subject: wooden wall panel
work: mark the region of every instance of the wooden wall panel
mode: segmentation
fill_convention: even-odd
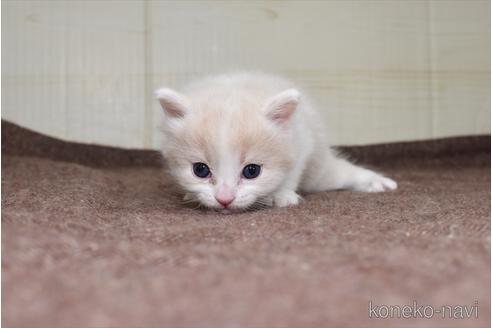
[[[162,114],[157,104],[151,99],[153,89],[163,85],[178,88],[191,79],[207,74],[238,70],[263,70],[285,75],[295,80],[316,99],[334,144],[362,144],[476,134],[490,133],[490,2],[477,0],[473,1],[291,1],[287,2],[257,1],[73,1],[3,1],[2,58],[2,117],[45,133],[70,140],[142,148],[158,148],[159,138],[156,128]]]

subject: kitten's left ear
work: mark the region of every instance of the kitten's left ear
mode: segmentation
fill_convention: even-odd
[[[165,88],[161,88],[154,92],[155,96],[159,101],[161,106],[167,115],[168,115],[172,118],[177,118],[184,117],[188,109],[188,102],[186,98],[182,95],[175,91],[171,89]]]
[[[267,116],[272,120],[279,123],[287,123],[297,108],[300,100],[300,92],[295,89],[289,89],[282,92],[268,100],[264,110]]]

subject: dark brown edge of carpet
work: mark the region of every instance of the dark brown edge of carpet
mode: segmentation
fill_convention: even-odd
[[[9,155],[35,157],[75,163],[93,167],[124,167],[133,166],[158,167],[162,165],[162,159],[158,151],[146,150],[126,149],[64,141],[35,132],[2,119],[2,155]],[[467,165],[490,166],[490,159],[491,139],[490,135],[457,137],[419,141],[390,143],[364,146],[347,146],[336,148],[349,158],[359,163],[389,167],[420,163],[424,165],[437,165],[441,164],[454,165]]]

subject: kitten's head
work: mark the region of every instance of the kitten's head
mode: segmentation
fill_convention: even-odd
[[[277,190],[284,181],[295,160],[292,142],[293,117],[299,102],[299,91],[290,89],[276,95],[260,97],[252,99],[238,93],[223,93],[219,92],[197,93],[186,96],[165,88],[155,92],[165,113],[165,118],[162,128],[164,139],[162,150],[169,172],[190,197],[208,208],[219,209],[244,210],[255,204],[267,204],[272,193]]]

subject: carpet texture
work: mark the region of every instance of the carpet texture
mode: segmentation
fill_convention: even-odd
[[[353,159],[381,170],[399,183],[399,190],[390,193],[368,194],[343,191],[308,194],[300,207],[285,209],[269,209],[253,212],[225,215],[183,206],[159,167],[160,159],[155,152],[117,149],[63,142],[2,122],[2,323],[7,327],[490,327],[490,136],[445,139],[433,141],[344,148]],[[384,316],[384,306],[369,314],[369,301],[375,307],[386,305],[413,305],[413,301],[439,309],[444,305],[476,307],[479,318],[453,319],[435,313],[433,318],[375,318],[374,313]]]

